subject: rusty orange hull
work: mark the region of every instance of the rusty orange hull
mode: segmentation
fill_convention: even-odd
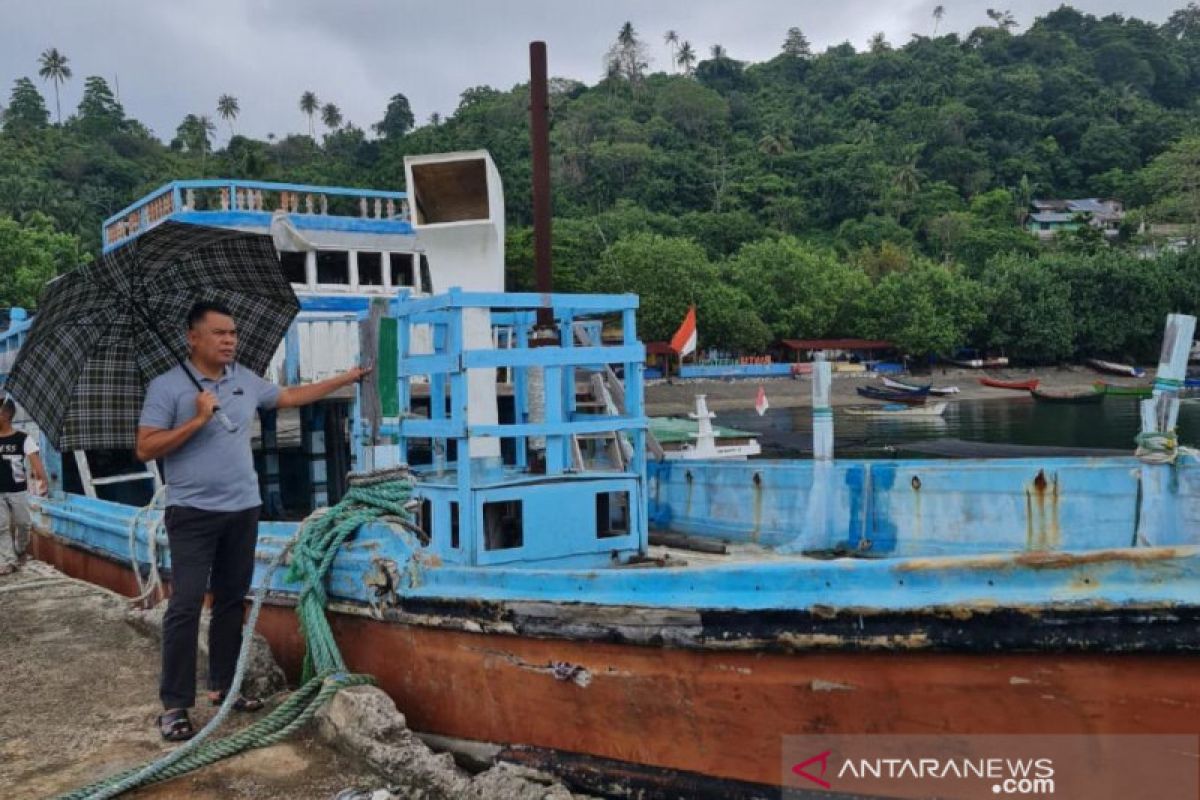
[[[589,756],[604,761],[693,773],[745,787],[779,786],[782,736],[829,733],[1200,733],[1200,657],[1183,654],[1078,652],[1055,653],[798,650],[791,652],[685,649],[547,636],[473,632],[332,612],[331,624],[350,669],[375,675],[418,731]],[[126,594],[134,594],[133,574],[119,564],[39,534],[34,545],[36,555],[72,575]],[[267,605],[258,625],[287,671],[297,674],[303,650],[292,608]],[[556,675],[554,664],[570,666]]]

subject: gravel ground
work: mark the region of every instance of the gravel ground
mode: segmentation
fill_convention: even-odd
[[[174,746],[161,741],[153,722],[160,709],[157,699],[158,642],[130,622],[126,600],[99,588],[67,578],[41,562],[30,562],[23,570],[0,578],[0,785],[6,798],[52,797],[162,755]],[[309,733],[272,747],[252,751],[187,776],[126,795],[132,798],[257,798],[331,798],[346,787],[378,788],[387,782],[364,763],[335,751]],[[192,719],[202,725],[216,710],[202,707]],[[9,589],[30,581],[28,588]]]

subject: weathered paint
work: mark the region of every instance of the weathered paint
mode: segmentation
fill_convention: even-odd
[[[402,601],[530,601],[573,604],[583,601],[599,606],[695,609],[793,610],[819,607],[867,612],[897,612],[928,608],[994,609],[1079,607],[1097,609],[1192,606],[1200,596],[1200,544],[1166,548],[1084,548],[1068,553],[1033,553],[1018,545],[1003,551],[967,550],[963,555],[817,559],[800,556],[767,555],[659,569],[621,569],[606,556],[598,563],[583,541],[573,550],[568,539],[530,544],[548,558],[536,566],[517,559],[478,566],[454,563],[435,531],[433,544],[427,548],[384,525],[365,526],[333,562],[329,592],[336,598],[363,603],[372,599],[362,579],[378,558],[392,562],[398,573],[413,575],[410,585],[397,588]],[[43,503],[46,524],[57,536],[120,561],[128,560],[126,525],[135,510],[112,502],[75,497]],[[261,569],[295,531],[296,523],[262,523],[258,552]],[[545,528],[564,537],[584,525],[570,518],[559,524],[545,518]],[[501,487],[495,491],[516,493],[537,488],[532,479],[527,487]],[[584,495],[596,488],[581,480],[575,485]],[[275,589],[290,590],[277,575]],[[1180,640],[1179,647],[1191,647],[1191,640]],[[613,547],[627,546],[618,538]]]
[[[829,531],[824,541],[814,543],[812,550],[861,550],[868,555],[891,557],[1018,551],[1032,548],[1076,550],[1128,547],[1133,541],[1140,506],[1152,502],[1164,506],[1163,523],[1144,544],[1200,544],[1200,468],[1194,458],[1182,457],[1176,466],[1157,468],[1154,481],[1139,486],[1140,461],[1120,457],[1059,459],[840,461],[833,465],[835,490],[826,500]],[[755,534],[763,545],[782,546],[792,541],[806,516],[817,465],[810,461],[737,462],[693,461],[683,470],[669,463],[650,463],[650,478],[655,487],[650,512],[652,520],[684,533],[748,542]],[[754,475],[761,475],[762,507],[754,501]]]
[[[1200,691],[1194,679],[1194,655],[1079,653],[768,652],[683,649],[565,638],[545,630],[534,636],[510,632],[475,633],[336,612],[330,614],[332,627],[350,670],[374,674],[417,730],[513,745],[526,745],[755,784],[778,785],[780,737],[800,734],[903,733],[1010,734],[1033,733],[1197,733],[1200,716]],[[35,552],[71,573],[130,594],[132,577],[121,583],[119,566],[38,535]],[[292,607],[267,605],[258,626],[291,676],[297,676],[303,650]],[[588,681],[575,679],[585,669]]]

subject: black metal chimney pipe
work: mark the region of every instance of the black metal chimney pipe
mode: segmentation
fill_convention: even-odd
[[[530,94],[530,114],[532,161],[533,219],[536,290],[540,293],[550,293],[552,289],[550,171],[548,118],[549,106],[547,83],[547,54],[545,42],[535,41],[530,43],[530,63],[531,71]],[[538,310],[538,327],[553,327],[553,311],[547,308]]]

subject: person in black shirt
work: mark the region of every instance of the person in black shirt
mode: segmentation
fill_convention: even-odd
[[[15,415],[15,405],[10,398],[0,403],[0,575],[10,573],[24,560],[29,541],[31,523],[25,465],[27,458],[37,484],[36,493],[48,485],[36,438],[13,428],[12,422]]]

